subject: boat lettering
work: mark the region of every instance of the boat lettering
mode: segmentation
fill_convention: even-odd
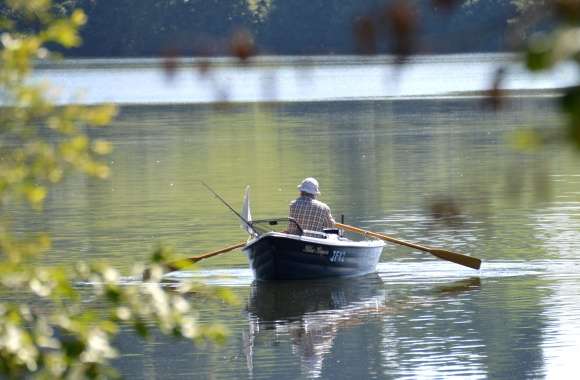
[[[303,249],[303,252],[306,253],[322,255],[327,255],[329,254],[329,250],[322,247],[317,247],[309,245],[305,245]]]
[[[346,252],[342,250],[337,250],[333,251],[331,256],[330,257],[330,261],[334,263],[341,263],[345,261]]]

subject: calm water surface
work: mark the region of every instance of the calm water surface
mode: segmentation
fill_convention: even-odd
[[[202,322],[222,322],[231,332],[225,345],[195,346],[159,336],[144,343],[127,331],[118,339],[123,352],[116,364],[127,378],[295,379],[300,378],[343,379],[357,378],[396,379],[525,379],[530,378],[573,379],[580,369],[580,172],[580,155],[561,143],[530,152],[514,149],[514,133],[531,127],[549,134],[558,132],[561,121],[550,97],[512,98],[500,113],[485,108],[480,100],[454,97],[413,99],[367,99],[359,93],[353,101],[294,99],[293,103],[192,104],[123,106],[114,127],[100,133],[114,142],[115,150],[109,160],[114,173],[108,182],[71,178],[49,197],[44,217],[34,216],[34,227],[52,232],[56,245],[46,261],[71,264],[81,259],[105,260],[127,273],[131,265],[146,259],[157,242],[171,243],[185,255],[198,254],[243,240],[245,236],[234,217],[198,184],[203,179],[238,208],[245,185],[251,185],[254,217],[284,216],[301,178],[314,175],[321,181],[322,199],[331,206],[335,215],[345,214],[345,222],[413,241],[471,254],[485,260],[481,271],[477,272],[403,247],[387,245],[376,274],[354,280],[255,284],[242,253],[234,252],[203,261],[198,271],[173,274],[176,279],[194,278],[205,283],[230,287],[242,300],[239,308],[197,301]],[[125,77],[118,68],[109,68],[93,88],[104,88],[110,76]],[[450,73],[435,80],[455,83]],[[483,72],[489,66],[467,62]],[[340,81],[331,72],[325,72],[335,83]],[[421,92],[428,94],[431,83]]]
[[[161,59],[83,60],[70,60],[56,66],[46,65],[35,79],[43,81],[47,80],[55,86],[54,99],[62,103],[92,103],[110,102],[121,104],[159,104],[233,102],[350,100],[419,97],[439,97],[488,90],[497,70],[502,67],[506,74],[501,84],[503,88],[510,90],[541,90],[559,88],[577,83],[579,73],[574,65],[560,65],[553,72],[531,74],[509,54],[460,54],[440,56],[420,56],[412,58],[404,65],[392,64],[393,60],[387,57],[357,57],[339,56],[317,57],[258,57],[243,65],[229,59],[202,60],[198,59],[179,59],[169,63]],[[176,68],[164,71],[168,66]]]

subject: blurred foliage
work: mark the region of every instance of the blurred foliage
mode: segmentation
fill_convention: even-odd
[[[530,71],[556,70],[562,63],[573,63],[580,71],[580,0],[557,0],[531,1],[522,2],[521,7],[526,17],[532,19],[535,24],[549,21],[549,27],[535,33],[528,38],[525,53],[525,59],[527,67]],[[567,118],[567,126],[566,137],[580,150],[580,83],[574,86],[563,89],[563,95],[560,102],[561,108]]]
[[[527,69],[533,72],[552,70],[557,70],[559,65],[566,63],[574,64],[580,71],[580,0],[504,0],[514,5],[519,15],[512,22],[512,33],[522,41],[510,41],[517,47],[523,47],[524,59]],[[580,83],[562,90],[563,94],[560,100],[560,106],[567,119],[567,126],[565,138],[580,149]],[[530,149],[539,146],[538,141],[542,140],[554,141],[551,137],[541,136],[539,131],[526,131],[517,136],[516,143],[517,148]],[[471,0],[466,2],[467,5],[474,5],[482,0]]]
[[[261,22],[265,20],[268,16],[272,8],[273,4],[273,0],[246,0],[247,7],[251,14],[257,22]]]
[[[74,268],[38,266],[38,260],[51,246],[51,236],[40,231],[27,236],[14,230],[9,219],[10,212],[28,207],[40,213],[51,186],[63,180],[67,174],[75,172],[102,179],[109,177],[109,168],[103,159],[112,149],[110,142],[90,136],[98,129],[106,127],[117,113],[113,105],[91,107],[74,105],[58,106],[52,103],[47,88],[31,80],[35,61],[53,57],[47,46],[76,47],[82,42],[78,30],[88,21],[83,10],[70,10],[69,2],[59,2],[56,6],[49,0],[9,0],[1,4],[0,31],[0,290],[5,293],[26,294],[27,303],[0,303],[0,378],[109,378],[118,376],[108,362],[118,354],[111,341],[123,326],[132,326],[140,336],[149,336],[152,320],[163,333],[193,340],[222,341],[226,332],[218,326],[199,326],[196,320],[196,314],[185,294],[194,291],[199,294],[232,303],[232,296],[225,291],[184,284],[167,291],[160,283],[164,263],[174,258],[173,250],[160,246],[152,255],[151,280],[145,284],[123,285],[119,272],[108,265],[81,262]],[[88,290],[99,302],[89,304],[82,301]],[[78,285],[83,283],[94,285],[82,293]],[[143,268],[135,268],[134,275],[140,275]]]
[[[534,72],[549,70],[557,70],[560,64],[572,63],[580,70],[580,0],[500,0],[497,4],[510,5],[516,10],[516,17],[509,20],[510,28],[506,33],[506,46],[509,50],[522,49],[525,63],[528,70]],[[356,19],[354,23],[353,33],[357,52],[364,54],[376,54],[385,36],[384,30],[389,30],[392,40],[390,52],[396,55],[398,63],[404,63],[409,56],[419,52],[418,43],[421,39],[419,35],[424,24],[424,17],[419,6],[413,2],[394,0],[375,7],[373,11]],[[580,83],[568,88],[562,89],[561,108],[567,119],[567,127],[564,140],[571,142],[580,150]],[[511,136],[514,147],[519,150],[533,151],[547,142],[563,140],[536,129],[532,130],[519,131]],[[494,75],[484,103],[495,110],[499,110],[504,102],[502,85],[507,75],[505,68],[500,67]],[[445,9],[448,15],[455,11],[471,9],[486,2],[478,0],[455,1],[451,0],[430,0],[434,8]]]

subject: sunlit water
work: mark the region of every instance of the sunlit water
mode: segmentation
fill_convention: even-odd
[[[501,86],[507,90],[540,90],[560,88],[574,84],[579,77],[575,65],[561,65],[552,72],[531,74],[511,55],[485,54],[467,54],[469,55],[423,56],[412,58],[404,65],[396,65],[386,57],[331,57],[299,58],[259,57],[245,64],[226,59],[219,60],[183,59],[169,63],[160,59],[118,60],[86,60],[70,61],[37,75],[38,80],[49,79],[55,86],[55,100],[62,103],[76,102],[89,104],[107,102],[122,104],[157,104],[231,102],[350,100],[417,97],[465,96],[490,89],[498,69],[504,69],[506,74]]]
[[[419,243],[451,249],[481,258],[485,262],[478,272],[403,247],[387,245],[375,274],[358,279],[256,285],[242,253],[233,252],[202,261],[198,271],[173,273],[169,280],[180,281],[191,279],[232,289],[242,302],[238,307],[196,301],[202,322],[222,322],[231,332],[224,346],[198,346],[158,336],[144,343],[126,329],[118,340],[123,354],[115,363],[127,378],[359,379],[517,379],[532,378],[573,379],[580,370],[580,226],[580,155],[567,145],[558,144],[531,151],[514,150],[512,133],[529,127],[557,135],[562,122],[551,97],[511,98],[498,113],[486,107],[481,98],[468,99],[452,93],[486,89],[492,74],[497,56],[426,59],[403,70],[397,91],[385,83],[395,69],[349,62],[334,67],[324,62],[299,69],[288,66],[229,68],[232,78],[220,71],[218,87],[207,85],[197,72],[179,71],[170,83],[154,64],[115,63],[97,68],[49,70],[42,75],[59,83],[66,99],[75,89],[84,88],[84,102],[162,103],[166,105],[125,106],[113,127],[98,133],[114,142],[115,150],[109,160],[114,173],[108,182],[71,178],[49,197],[45,215],[28,217],[22,229],[38,228],[52,233],[56,244],[46,262],[70,265],[80,259],[105,260],[128,274],[131,264],[144,261],[159,241],[170,243],[185,255],[199,254],[244,240],[245,236],[234,217],[198,183],[204,179],[238,209],[245,185],[252,185],[252,210],[256,217],[285,216],[288,202],[296,196],[296,184],[307,175],[320,179],[323,200],[349,223]],[[541,85],[516,73],[517,89],[556,88],[571,79],[570,75],[545,77]],[[217,100],[260,100],[264,96],[293,103],[212,104]],[[141,286],[140,280],[127,278],[126,286]],[[301,73],[296,79],[296,70],[311,71],[310,80]],[[264,87],[263,77],[278,79]],[[182,84],[185,74],[192,83]]]

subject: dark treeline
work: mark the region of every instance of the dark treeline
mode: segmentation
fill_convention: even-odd
[[[411,36],[413,53],[442,53],[510,50],[514,48],[509,38],[510,21],[517,17],[517,10],[509,0],[460,1],[424,0],[420,1],[338,0],[122,0],[79,0],[76,4],[85,10],[90,19],[83,31],[84,44],[66,55],[94,57],[141,57],[171,54],[182,55],[227,55],[232,35],[243,29],[252,36],[259,54],[301,55],[332,54],[351,54],[359,52],[362,37],[370,45],[373,53],[389,53],[396,49],[393,38],[401,38],[401,30]],[[404,6],[412,12],[388,12],[396,4]]]

